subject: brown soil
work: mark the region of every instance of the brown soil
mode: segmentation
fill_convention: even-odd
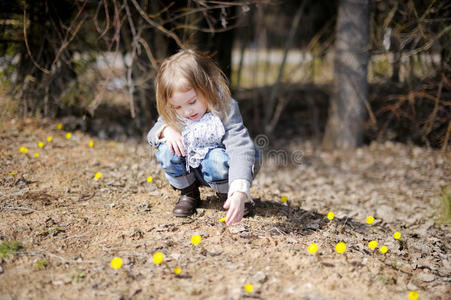
[[[246,297],[265,299],[408,299],[409,290],[417,290],[421,299],[451,299],[451,234],[449,225],[440,218],[444,187],[450,186],[451,157],[449,153],[392,143],[374,144],[356,150],[330,153],[315,150],[307,143],[290,143],[274,153],[264,148],[265,162],[251,189],[256,203],[255,214],[228,228],[218,220],[225,216],[211,189],[203,189],[203,206],[192,218],[174,218],[171,212],[177,193],[170,189],[148,145],[131,141],[122,143],[95,139],[95,147],[87,146],[92,137],[75,131],[70,141],[65,138],[65,132],[56,130],[56,122],[14,121],[6,122],[0,132],[0,242],[17,241],[24,247],[13,255],[0,259],[0,299],[237,299]],[[163,252],[165,259],[163,265],[156,265],[151,258],[155,252]],[[347,251],[343,254],[335,253],[335,244],[341,241],[347,242]],[[110,262],[115,257],[121,257],[124,265],[119,269],[112,269]],[[308,244],[315,242],[320,250],[314,255],[307,253]],[[191,245],[191,237],[196,234],[203,236],[200,245]],[[370,240],[376,240],[380,245],[373,251],[367,247]],[[369,214],[377,219],[371,226],[365,223]],[[329,210],[336,214],[332,223],[326,217]],[[246,284],[253,284],[253,291],[249,293],[242,288]],[[400,241],[392,238],[395,231],[403,233]],[[378,249],[385,244],[389,250],[383,255]],[[18,151],[21,145],[29,149],[27,155]],[[179,276],[173,273],[174,266],[182,268]],[[38,141],[45,141],[45,148],[37,148]],[[97,171],[103,174],[99,180],[93,179]],[[288,196],[288,203],[280,202],[283,195]],[[54,141],[47,143],[46,138],[51,135]],[[147,176],[153,176],[153,182],[147,182]]]

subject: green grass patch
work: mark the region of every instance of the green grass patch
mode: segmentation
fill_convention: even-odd
[[[442,188],[442,200],[441,205],[439,211],[440,217],[439,222],[442,223],[451,224],[451,186],[447,186]]]
[[[16,241],[3,241],[0,245],[0,256],[2,259],[6,259],[11,258],[21,249],[24,247],[18,242]]]
[[[39,260],[34,263],[34,268],[38,270],[44,269],[50,264],[45,260]]]
[[[75,272],[70,275],[70,277],[72,281],[72,283],[78,283],[82,281],[85,277],[86,276],[84,272],[80,270],[76,270]]]

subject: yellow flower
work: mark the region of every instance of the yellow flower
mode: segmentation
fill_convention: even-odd
[[[66,139],[71,139],[72,135],[72,133],[71,132],[67,132],[66,135]]]
[[[11,176],[15,176],[15,172],[11,172],[9,173]]]
[[[315,254],[317,252],[318,248],[317,244],[313,243],[311,243],[308,247],[308,252],[311,254]]]
[[[35,158],[39,157],[39,153],[34,153],[34,157],[37,157]]]
[[[28,152],[28,148],[21,146],[23,147],[20,147],[19,151],[25,154],[29,153]]]
[[[89,143],[89,147],[92,148],[94,147],[94,142],[92,139]]]
[[[333,220],[334,218],[334,213],[333,212],[329,212],[327,216],[327,217],[329,220]]]
[[[373,216],[369,216],[366,218],[366,222],[369,224],[372,224],[374,221],[375,220]]]
[[[219,222],[223,223],[224,221],[225,223],[226,218],[224,217],[220,219]]]
[[[181,268],[179,267],[175,267],[174,270],[173,270],[176,275],[180,274],[181,272]]]
[[[101,172],[97,172],[94,177],[96,178],[94,179],[100,179],[102,177],[102,173]]]
[[[63,126],[61,123],[58,123],[56,127],[58,130],[61,130]]]
[[[383,246],[380,248],[380,252],[384,254],[388,251],[388,250],[387,246]]]
[[[53,140],[52,136],[48,136],[47,139],[48,142],[51,142]]]
[[[149,183],[153,181],[153,177],[152,176],[148,176],[147,178],[147,182],[149,182]]]
[[[401,237],[401,233],[399,232],[395,232],[393,236],[394,236],[395,239],[400,239]]]
[[[193,245],[197,245],[200,244],[200,243],[202,239],[200,235],[193,235],[191,239],[191,241]]]
[[[373,240],[368,243],[368,247],[373,250],[376,248],[378,244],[377,241]]]
[[[40,141],[38,144],[39,149],[40,148],[43,148],[44,146],[44,142]]]
[[[116,257],[112,259],[111,263],[111,267],[115,269],[118,269],[122,267],[122,259],[120,257]]]
[[[162,253],[158,252],[156,252],[153,256],[153,262],[158,265],[162,263],[164,259],[164,255]]]
[[[346,250],[346,243],[342,242],[340,242],[336,244],[336,252],[339,253],[344,253]]]
[[[244,289],[247,293],[251,293],[253,290],[253,285],[251,284],[246,284],[244,285]]]
[[[286,203],[288,200],[288,196],[285,195],[281,197],[281,202]]]
[[[418,300],[419,297],[418,292],[414,291],[410,291],[408,295],[409,300]]]

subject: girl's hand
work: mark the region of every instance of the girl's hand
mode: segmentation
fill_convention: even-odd
[[[226,222],[225,220],[226,225],[230,225],[234,223],[240,222],[243,217],[244,211],[244,204],[247,197],[246,193],[240,192],[234,192],[227,200],[224,205],[224,209],[228,209],[228,211],[226,217]]]
[[[162,132],[162,136],[166,138],[170,151],[173,155],[174,153],[180,156],[185,156],[185,150],[183,145],[181,133],[177,130],[169,126],[167,126]]]

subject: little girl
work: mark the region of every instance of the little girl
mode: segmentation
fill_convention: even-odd
[[[215,190],[220,200],[225,202],[223,207],[228,210],[225,221],[227,225],[240,221],[245,213],[245,203],[252,203],[250,192],[251,183],[261,164],[260,154],[243,123],[237,102],[231,98],[227,80],[223,73],[211,59],[191,50],[184,50],[166,59],[162,64],[156,77],[156,87],[157,109],[160,116],[147,136],[149,144],[157,149],[156,157],[172,187],[181,191],[181,195],[176,202],[173,214],[178,217],[186,217],[193,214],[200,201],[199,185],[209,186]]]

